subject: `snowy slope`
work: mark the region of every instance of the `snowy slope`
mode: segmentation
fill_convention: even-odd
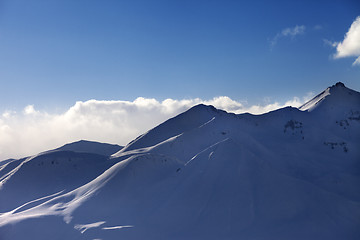
[[[101,143],[92,141],[81,140],[76,142],[65,144],[65,145],[54,150],[55,151],[68,151],[88,153],[93,153],[106,156],[109,156],[121,150],[124,147],[114,144]]]
[[[27,158],[18,162],[8,163],[14,165],[0,177],[0,211],[4,211],[10,207],[14,208],[29,201],[62,191],[68,191],[87,183],[107,169],[111,164],[105,156],[86,153],[78,153],[66,151],[62,151],[45,154],[41,154],[37,156]]]
[[[360,239],[360,93],[347,88],[339,82],[298,109],[289,107],[261,115],[239,114],[230,114],[211,106],[199,105],[159,125],[133,141],[109,158],[91,153],[78,153],[67,151],[49,152],[23,160],[13,161],[1,168],[0,211],[0,239],[201,239]],[[76,171],[69,159],[76,162],[79,167]]]
[[[208,106],[200,104],[177,116],[168,120],[151,130],[132,141],[119,152],[129,151],[142,148],[149,147],[182,133],[195,128],[201,125],[210,120],[215,112],[219,111],[212,106]]]

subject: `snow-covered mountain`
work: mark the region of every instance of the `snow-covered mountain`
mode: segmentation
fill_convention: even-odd
[[[88,153],[92,153],[107,156],[109,156],[122,149],[124,147],[114,144],[102,143],[91,141],[82,140],[75,142],[66,144],[63,146],[51,151],[68,151]]]
[[[347,88],[340,82],[320,94],[298,109],[289,107],[261,115],[242,114],[236,115],[204,105],[198,105],[150,130],[110,156],[103,154],[102,145],[97,145],[97,152],[82,147],[80,151],[65,147],[20,160],[13,160],[0,167],[0,239],[180,239],[348,239],[360,239],[360,93]]]

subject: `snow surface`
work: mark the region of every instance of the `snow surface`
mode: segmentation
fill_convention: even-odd
[[[79,152],[92,153],[107,156],[109,156],[117,152],[123,148],[124,147],[114,144],[102,143],[91,141],[82,140],[75,142],[66,144],[63,146],[51,151],[68,151]]]
[[[311,111],[322,101],[326,98],[326,96],[330,95],[330,88],[325,89],[323,92],[316,96],[312,99],[298,108],[301,110],[304,111]]]
[[[11,161],[0,167],[0,239],[204,239],[360,239],[360,93],[347,88],[338,82],[298,109],[289,107],[261,115],[242,114],[238,115],[228,113],[210,106],[199,105],[155,127],[109,157],[92,153],[81,153],[59,149],[28,158]]]

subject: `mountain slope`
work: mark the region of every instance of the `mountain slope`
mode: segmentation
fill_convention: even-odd
[[[65,144],[65,145],[54,150],[52,151],[69,151],[87,153],[92,153],[107,156],[109,156],[121,150],[124,147],[114,144],[109,144],[96,142],[92,141],[81,140],[76,142]]]
[[[111,166],[106,157],[101,155],[85,153],[78,153],[66,151],[59,151],[27,158],[21,161],[9,172],[0,178],[0,206],[0,212],[4,211],[10,208],[14,208],[29,201],[62,191],[69,191],[90,181]]]
[[[331,239],[360,239],[360,211],[360,118],[360,94],[338,83],[317,96],[299,109],[288,107],[262,115],[230,114],[209,106],[199,105],[159,125],[133,141],[110,157],[87,153],[78,153],[65,151],[49,152],[17,162],[4,168],[5,178],[0,179],[3,186],[0,191],[0,239],[145,239]],[[60,156],[66,159],[77,159],[80,170],[76,172],[68,162],[58,160],[59,165],[50,165]],[[37,165],[46,159],[48,166],[44,168]],[[31,194],[24,196],[20,193],[27,188]],[[10,195],[17,191],[18,195]]]

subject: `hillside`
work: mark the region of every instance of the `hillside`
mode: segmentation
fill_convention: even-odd
[[[360,93],[347,88],[340,82],[324,91],[298,109],[289,107],[260,115],[242,114],[236,115],[205,105],[198,105],[148,131],[111,155],[94,153],[92,147],[82,148],[80,152],[65,147],[20,160],[14,160],[0,167],[0,239],[179,239],[278,239],[360,239],[360,124]]]

